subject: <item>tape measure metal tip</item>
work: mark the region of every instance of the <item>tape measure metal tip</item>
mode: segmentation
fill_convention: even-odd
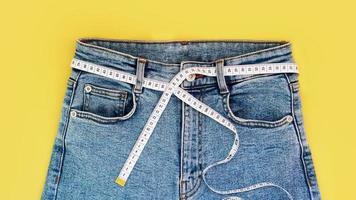
[[[122,187],[124,187],[126,182],[126,181],[118,177],[115,182]]]

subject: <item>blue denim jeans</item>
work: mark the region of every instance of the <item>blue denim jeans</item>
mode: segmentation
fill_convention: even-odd
[[[236,154],[229,162],[210,168],[203,180],[202,171],[208,166],[224,158],[231,147],[233,137],[227,128],[194,109],[173,95],[170,100],[124,187],[117,186],[115,180],[146,122],[163,93],[72,68],[67,84],[57,135],[55,140],[42,196],[42,200],[101,199],[200,199],[204,200],[213,199],[261,199],[276,200],[280,199],[315,200],[320,199],[319,191],[310,150],[307,144],[302,115],[297,73],[285,73],[225,76],[225,85],[219,84],[216,77],[196,76],[184,81],[180,87],[228,119],[235,126],[240,139],[240,145]],[[183,69],[202,66],[216,66],[216,61],[223,61],[224,65],[237,65],[267,63],[294,63],[290,42],[286,41],[207,40],[169,41],[111,40],[85,38],[78,40],[74,58],[133,74],[138,74],[138,66],[141,66],[140,74],[147,78],[168,82]],[[243,192],[228,192],[238,188],[243,188],[260,182],[270,182],[276,186],[257,188]]]

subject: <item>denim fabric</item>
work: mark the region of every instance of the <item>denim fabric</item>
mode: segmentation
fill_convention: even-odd
[[[226,76],[227,93],[221,93],[216,77],[197,76],[192,80],[185,80],[181,86],[192,95],[229,119],[236,126],[240,141],[240,146],[234,158],[228,163],[214,167],[206,175],[206,180],[215,190],[224,191],[245,187],[260,182],[272,182],[282,188],[268,187],[235,194],[219,194],[210,189],[201,176],[202,170],[208,165],[224,158],[230,149],[234,139],[229,130],[181,101],[173,95],[124,187],[117,186],[115,180],[152,111],[163,92],[143,88],[141,93],[133,91],[135,86],[72,68],[67,84],[57,135],[55,140],[42,196],[42,200],[103,199],[220,199],[265,199],[270,200],[289,199],[284,190],[297,200],[320,199],[319,191],[310,150],[306,141],[297,74],[290,73]],[[287,41],[246,41],[242,40],[190,41],[158,41],[79,39],[76,44],[75,58],[134,74],[136,73],[138,58],[147,59],[143,71],[144,77],[168,82],[182,69],[199,66],[214,66],[215,61],[222,59],[225,65],[232,65],[262,63],[281,63],[294,62],[291,49],[291,44]]]

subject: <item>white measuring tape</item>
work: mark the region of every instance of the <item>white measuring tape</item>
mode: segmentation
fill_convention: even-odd
[[[207,167],[203,170],[203,179],[207,170],[211,167],[225,163],[231,160],[236,153],[239,147],[239,140],[236,128],[230,121],[207,105],[197,99],[180,87],[180,85],[190,74],[199,74],[207,76],[215,76],[217,75],[215,67],[193,67],[182,70],[174,76],[169,83],[152,79],[144,78],[143,87],[159,91],[163,91],[163,93],[145,125],[118,176],[115,182],[121,186],[124,186],[137,161],[150,137],[161,115],[165,109],[172,95],[173,94],[193,108],[211,118],[232,131],[235,137],[234,142],[226,158],[215,163]],[[232,66],[223,66],[224,73],[223,71],[224,76],[261,74],[282,73],[298,73],[297,65],[294,63],[268,63],[266,64],[230,65]],[[136,76],[132,74],[118,70],[73,58],[71,65],[74,68],[124,82],[135,85],[136,81]],[[289,193],[279,186],[272,183],[264,182],[247,187],[228,191],[223,191],[215,190],[208,185],[209,188],[218,193],[224,194],[244,192],[263,187],[278,187],[287,193],[290,199],[292,199]]]

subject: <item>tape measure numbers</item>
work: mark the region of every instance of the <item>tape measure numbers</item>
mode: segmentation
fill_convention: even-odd
[[[229,129],[234,135],[234,141],[230,150],[226,158],[215,163],[209,166],[203,170],[203,179],[207,170],[214,166],[225,163],[232,159],[239,147],[239,140],[236,128],[230,121],[210,107],[197,99],[180,87],[181,83],[186,79],[193,74],[196,74],[208,76],[216,76],[216,67],[191,67],[181,71],[173,77],[169,83],[152,79],[144,78],[143,87],[159,91],[164,91],[150,116],[138,138],[122,168],[115,182],[120,186],[124,186],[143,150],[155,128],[158,121],[166,107],[172,95],[173,94],[181,100],[193,108],[209,117]],[[298,73],[297,65],[294,63],[269,63],[265,64],[260,64],[238,65],[224,66],[224,76],[261,74],[276,73]],[[118,70],[73,58],[71,66],[74,68],[131,84],[136,84],[136,77],[135,75]],[[272,183],[264,182],[244,188],[233,190],[236,192],[242,192],[264,187],[271,186],[280,187],[275,185]]]

